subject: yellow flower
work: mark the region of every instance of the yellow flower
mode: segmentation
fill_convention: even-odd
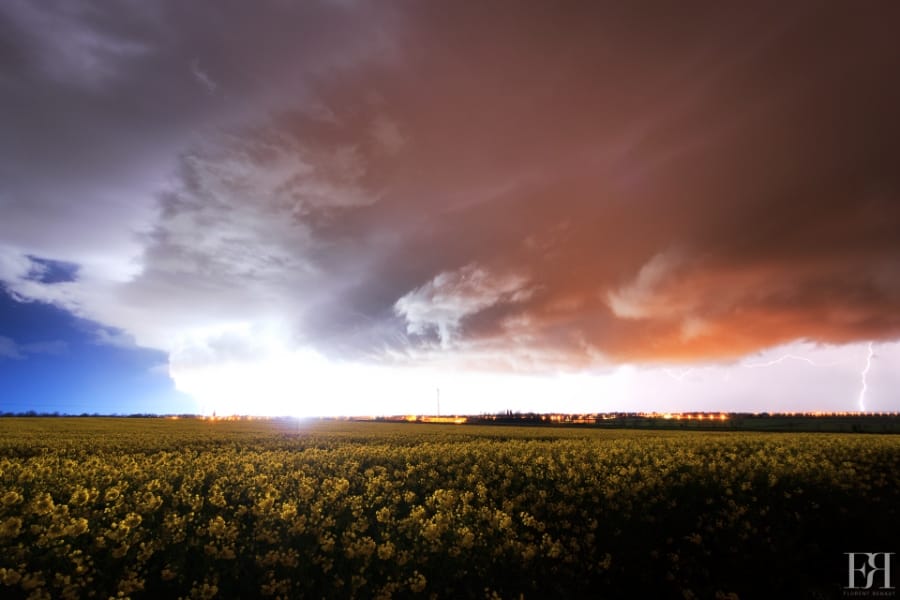
[[[8,517],[0,523],[0,537],[17,537],[21,531],[22,523],[22,519],[18,517]]]
[[[475,537],[471,530],[467,527],[463,527],[459,530],[460,542],[460,546],[463,548],[470,548],[474,545]]]
[[[1,498],[0,496],[0,502],[5,506],[11,506],[17,504],[21,502],[23,498],[19,493],[14,490],[10,490],[5,493]]]
[[[133,512],[129,512],[126,516],[122,523],[126,528],[132,529],[140,525],[142,521],[142,517],[138,514]]]
[[[415,593],[420,593],[424,591],[426,587],[427,583],[426,577],[417,571],[414,571],[413,575],[408,579],[409,586],[411,591]]]
[[[85,504],[89,500],[90,496],[89,491],[82,487],[78,487],[72,494],[69,500],[69,504],[75,506],[79,506]]]
[[[55,505],[53,500],[49,493],[43,493],[32,500],[31,507],[32,512],[38,515],[45,515],[54,511]]]
[[[380,559],[385,560],[389,560],[394,554],[395,548],[393,544],[389,541],[379,545],[377,549],[377,554]]]
[[[67,529],[66,533],[71,536],[75,536],[80,535],[84,533],[88,530],[88,523],[87,519],[83,518],[78,518],[72,520]]]
[[[18,584],[21,579],[21,575],[14,569],[0,568],[0,580],[4,585],[11,586]]]
[[[220,516],[216,516],[215,518],[210,520],[208,528],[209,534],[214,537],[220,537],[224,535],[226,531],[227,526],[225,520]]]

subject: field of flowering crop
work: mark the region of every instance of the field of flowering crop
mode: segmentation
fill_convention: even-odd
[[[847,552],[896,552],[900,534],[900,435],[713,433],[330,422],[0,418],[0,598],[407,598],[568,598],[575,597],[684,598],[839,597],[847,580]]]

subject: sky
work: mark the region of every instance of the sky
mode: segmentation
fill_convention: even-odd
[[[542,2],[174,1],[8,0],[0,9],[0,412],[366,415],[419,413],[669,411],[900,411],[900,100],[900,5],[894,2]]]

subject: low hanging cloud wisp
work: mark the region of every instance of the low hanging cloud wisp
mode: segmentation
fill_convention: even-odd
[[[394,305],[395,312],[407,320],[407,333],[419,335],[425,334],[432,328],[436,330],[442,347],[449,348],[454,336],[458,336],[464,319],[499,303],[512,304],[524,302],[533,293],[527,286],[527,279],[513,275],[496,275],[474,264],[469,264],[457,270],[438,274],[431,281],[401,297]]]

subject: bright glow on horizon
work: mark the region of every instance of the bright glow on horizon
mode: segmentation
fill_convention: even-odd
[[[173,353],[169,371],[178,389],[196,399],[201,414],[273,416],[337,416],[429,414],[455,415],[505,412],[574,413],[654,411],[664,413],[732,411],[736,412],[841,411],[856,410],[856,403],[872,390],[878,370],[870,350],[866,368],[860,373],[859,345],[829,346],[800,343],[786,345],[736,363],[699,365],[680,370],[669,366],[620,365],[602,371],[535,375],[458,370],[449,367],[364,364],[332,361],[310,349],[292,349],[273,326],[255,328],[243,323],[202,330],[185,337],[181,351]],[[835,386],[846,388],[846,400],[823,400]],[[900,355],[900,344],[883,344],[884,354]],[[872,410],[887,410],[892,407],[882,402]],[[770,405],[761,407],[761,397]]]
[[[521,412],[547,412],[563,405],[569,412],[588,412],[608,410],[627,399],[635,368],[626,364],[600,373],[571,373],[535,375],[456,370],[450,367],[367,364],[331,361],[311,349],[292,349],[279,334],[277,326],[254,327],[248,324],[229,324],[190,332],[182,338],[178,351],[172,353],[169,370],[177,388],[197,400],[200,413],[205,415],[316,416],[432,414],[438,413],[438,389],[441,414],[473,414],[511,410]]]
[[[354,363],[333,363],[308,350],[284,352],[260,361],[235,363],[183,370],[173,369],[171,373],[179,390],[193,396],[198,402],[201,414],[311,417],[318,416],[429,414],[473,414],[511,410],[519,412],[548,412],[551,405],[564,405],[569,412],[591,412],[603,409],[609,398],[625,397],[632,369],[623,367],[603,375],[567,374],[537,376],[474,372],[455,372],[424,367],[363,365]],[[440,409],[437,400],[438,389],[440,394]]]

